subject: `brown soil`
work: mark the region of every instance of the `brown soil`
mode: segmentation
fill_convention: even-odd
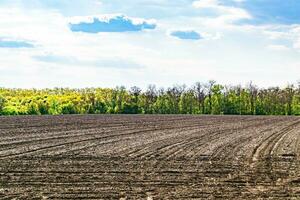
[[[284,199],[300,199],[300,118],[294,117],[231,116],[149,115],[84,115],[68,116],[44,116],[0,117],[0,198],[5,199],[152,199]]]

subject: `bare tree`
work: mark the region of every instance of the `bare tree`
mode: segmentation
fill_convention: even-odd
[[[212,90],[216,82],[217,81],[211,80],[206,84],[205,88],[206,87],[208,95],[209,107],[209,114],[212,114],[212,95],[213,91]]]
[[[284,92],[284,94],[285,92],[284,97],[287,107],[287,114],[290,115],[292,114],[292,105],[294,94],[295,94],[294,85],[289,85],[285,88]]]
[[[257,98],[258,93],[258,89],[257,86],[256,86],[251,82],[253,81],[251,81],[248,86],[248,88],[250,96],[250,111],[252,115],[255,115],[256,109],[255,110],[256,105],[255,105]]]
[[[203,115],[205,111],[205,107],[204,103],[206,94],[205,93],[205,85],[199,82],[196,82],[194,86],[193,85],[193,90],[198,102],[198,107],[199,111],[201,111]]]
[[[167,92],[168,96],[172,99],[170,99],[173,105],[172,104],[173,108],[173,113],[179,113],[179,104],[181,95],[185,92],[185,90],[186,86],[184,85],[176,85],[170,88],[168,88]]]
[[[146,113],[152,113],[152,109],[151,109],[150,105],[154,104],[155,100],[156,102],[157,96],[157,90],[155,85],[149,85],[145,93],[145,109]]]
[[[238,108],[239,112],[239,115],[243,114],[242,113],[242,106],[241,97],[242,91],[242,87],[239,83],[239,85],[235,86],[236,95],[238,96],[238,104],[239,110]]]
[[[138,102],[138,98],[141,92],[141,89],[139,87],[135,86],[133,86],[132,88],[131,86],[130,93],[134,96],[134,100],[137,105]]]
[[[154,102],[156,97],[157,97],[157,93],[156,86],[154,85],[149,85],[145,94],[146,94],[148,100],[152,103]]]
[[[162,87],[160,88],[159,88],[158,92],[158,96],[162,96],[166,94],[164,93],[166,93],[164,88]]]

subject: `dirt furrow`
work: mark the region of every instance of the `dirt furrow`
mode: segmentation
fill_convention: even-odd
[[[300,119],[296,117],[254,116],[217,116],[171,115],[75,115],[73,116],[44,116],[0,117],[0,199],[7,199],[148,199],[300,199],[300,163],[299,159],[300,151]]]

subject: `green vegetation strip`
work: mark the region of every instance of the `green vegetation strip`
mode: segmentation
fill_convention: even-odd
[[[44,89],[14,89],[0,88],[0,115],[47,115],[70,114],[220,114],[243,115],[300,115],[300,83],[298,86],[290,85],[285,88],[273,87],[267,88],[259,88],[250,83],[247,87],[235,86],[225,86],[217,84],[212,80],[207,83],[197,83],[190,87],[179,85],[164,89],[163,88],[157,89],[155,85],[151,85],[144,91],[137,87],[133,87],[128,90],[124,87],[118,87],[113,89],[105,88],[70,89],[66,88]]]

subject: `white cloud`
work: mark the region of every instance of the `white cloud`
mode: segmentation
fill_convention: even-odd
[[[294,35],[293,42],[293,47],[296,49],[300,50],[300,25],[297,26],[296,26],[291,30],[291,34]]]
[[[263,31],[264,34],[267,35],[268,38],[272,40],[284,40],[292,43],[292,47],[297,50],[300,50],[300,25],[273,25],[275,26],[270,25],[266,27],[262,27]]]
[[[160,86],[167,86],[177,83],[191,84],[196,81],[205,81],[212,78],[222,83],[242,83],[252,80],[256,83],[264,86],[282,84],[288,80],[292,81],[299,78],[299,68],[291,67],[293,63],[299,63],[299,55],[271,51],[265,47],[281,49],[273,43],[293,47],[274,40],[286,40],[293,41],[296,49],[299,44],[299,31],[296,26],[290,27],[286,32],[284,27],[278,28],[267,26],[262,27],[246,25],[238,25],[233,22],[250,17],[245,10],[223,5],[216,1],[208,1],[200,6],[188,9],[211,9],[216,13],[215,17],[195,16],[178,16],[171,18],[163,18],[157,19],[158,26],[156,30],[142,32],[120,33],[99,33],[95,34],[73,33],[68,26],[70,18],[52,9],[42,9],[0,8],[0,37],[9,37],[18,40],[33,41],[35,48],[25,49],[0,49],[0,86],[11,87],[89,87],[93,86],[112,87],[119,85],[131,86],[136,85],[143,87],[150,83],[154,83]],[[171,38],[166,35],[169,30],[194,30],[202,35],[204,39],[197,42],[188,42]],[[52,62],[37,61],[36,56],[56,55]],[[80,16],[79,20],[88,19],[88,17]],[[274,76],[269,77],[270,71],[274,71]],[[96,16],[93,12],[88,16]],[[143,19],[144,15],[136,18]],[[110,13],[116,13],[112,9]],[[122,68],[122,64],[128,67]],[[143,67],[132,67],[134,65]],[[164,1],[167,6],[168,1]]]
[[[199,1],[194,1],[193,4],[194,7],[200,9],[212,9],[216,11],[217,17],[211,17],[213,20],[210,19],[209,23],[213,23],[212,22],[219,24],[230,23],[243,19],[251,19],[252,17],[246,10],[239,8],[231,6],[226,6],[221,4],[219,0],[197,0]]]
[[[283,45],[269,45],[268,44],[267,49],[277,51],[286,51],[290,49],[286,46],[284,45]]]
[[[218,0],[197,0],[199,1],[194,1],[193,4],[194,7],[199,8],[218,8],[219,4]]]

